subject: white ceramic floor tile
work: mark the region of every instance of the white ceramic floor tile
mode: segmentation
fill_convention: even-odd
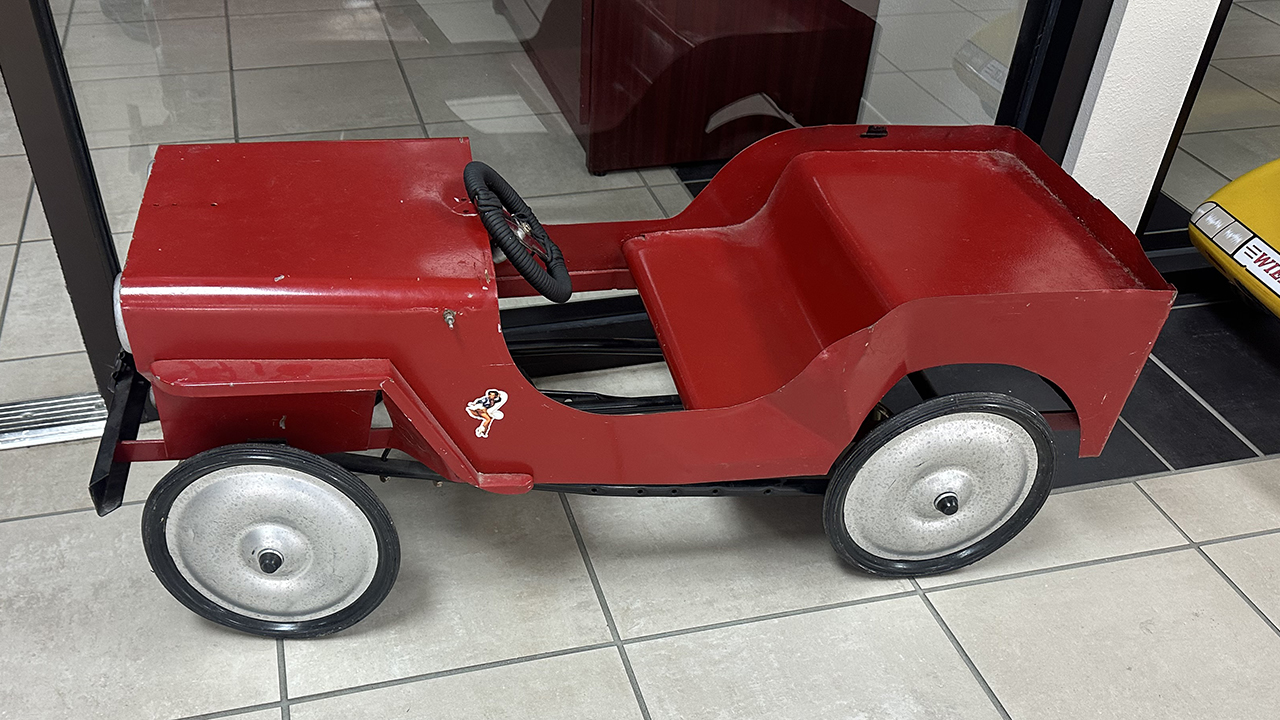
[[[556,304],[539,295],[525,296],[499,297],[499,309],[538,306],[548,306]],[[638,291],[634,289],[610,289],[612,290],[588,291],[578,291],[574,293],[568,302],[573,303],[593,299],[631,295],[637,295]]]
[[[1006,12],[1015,9],[1019,4],[1019,0],[953,0],[960,6],[972,11],[1002,11]]]
[[[233,136],[230,74],[221,72],[209,74],[189,74],[75,82],[74,92],[90,147],[138,145],[197,141]]]
[[[240,142],[273,142],[282,141],[289,142],[322,140],[324,141],[341,140],[420,138],[425,137],[420,125],[408,125],[393,127],[327,131],[323,132],[255,137],[242,137]]]
[[[22,244],[19,249],[13,281],[3,326],[0,330],[0,359],[20,358],[35,355],[80,351],[84,347],[57,256],[51,241]]]
[[[383,12],[400,56],[405,59],[454,55],[470,55],[521,51],[516,32],[506,18],[497,12],[493,3],[482,0],[478,2],[406,4],[398,7],[386,7]]]
[[[97,24],[190,18],[223,17],[224,13],[223,0],[153,0],[143,3],[99,2],[91,0],[80,0],[74,6],[71,18],[71,24]]]
[[[394,55],[379,13],[376,9],[366,9],[241,16],[231,17],[232,61],[235,69],[374,60],[392,60]]]
[[[1185,135],[1180,140],[1179,147],[1193,154],[1221,174],[1234,179],[1255,168],[1280,157],[1280,126],[1268,128],[1225,131]]]
[[[1226,178],[1180,148],[1176,153],[1166,176],[1162,191],[1186,209],[1192,210],[1228,182]]]
[[[862,101],[887,122],[901,124],[924,124],[947,125],[965,124],[965,120],[928,93],[903,73],[874,73],[870,78]]]
[[[169,718],[211,712],[279,700],[275,642],[218,627],[192,614],[159,585],[146,562],[139,535],[140,506],[127,506],[102,519],[90,512],[0,523],[0,543],[5,559],[0,565],[0,643],[6,649],[0,656],[0,709],[15,718],[75,717],[80,718]]]
[[[1139,483],[1195,542],[1280,527],[1280,460],[1264,460],[1144,480]]]
[[[0,451],[0,519],[55,512],[93,508],[88,492],[88,482],[99,444],[96,439]],[[132,464],[124,502],[144,502],[153,487],[177,463],[173,461]]]
[[[667,217],[674,217],[683,211],[692,202],[693,197],[687,188],[682,184],[661,186],[650,188]]]
[[[1277,23],[1251,12],[1247,8],[1232,5],[1212,57],[1216,60],[1222,59],[1253,56],[1280,55],[1280,27]]]
[[[520,116],[487,122],[479,120],[429,125],[427,129],[430,137],[469,137],[473,159],[485,162],[494,168],[525,198],[630,187],[642,189],[642,182],[635,171],[611,172],[599,178],[586,170],[585,152],[563,118],[557,114]],[[645,207],[654,212],[661,212],[650,196],[646,207],[636,194],[625,194],[633,209]],[[534,208],[543,222],[557,222],[543,216],[535,204]]]
[[[1213,66],[1265,94],[1272,99],[1280,102],[1280,54],[1272,56],[1214,60]],[[1274,26],[1276,34],[1280,36],[1280,23]]]
[[[543,223],[574,223],[658,219],[667,217],[646,188],[630,188],[615,190],[547,196],[526,195],[525,198]]]
[[[395,481],[385,484],[372,482],[387,504],[400,534],[402,561],[398,581],[389,598],[370,617],[345,632],[315,641],[286,641],[286,663],[290,695],[299,696],[413,675],[609,641],[607,626],[558,496],[547,492],[505,497],[450,484],[437,488],[423,481]]]
[[[0,403],[4,403],[95,392],[96,386],[86,353],[80,352],[71,354],[27,359],[0,361]]]
[[[394,61],[327,64],[237,71],[235,75],[237,110],[241,135],[246,137],[308,132],[414,125],[418,119],[398,67]]]
[[[497,10],[491,0],[479,0],[472,2],[460,2],[422,6],[426,13],[451,45],[462,46],[479,43],[516,43],[517,39],[513,30],[505,18]]]
[[[51,237],[51,235],[38,190],[33,190],[26,218],[26,222],[21,235],[23,241],[31,240],[46,239]]]
[[[1206,546],[1204,550],[1209,556],[1255,604],[1274,623],[1280,624],[1280,571],[1276,562],[1280,555],[1280,534],[1274,534]]]
[[[753,718],[808,720],[823,718],[917,720],[998,718],[997,712],[921,600],[911,597],[643,642],[628,646],[628,654],[653,720],[721,720]]]
[[[662,362],[545,377],[533,379],[535,386],[542,390],[593,392],[623,397],[635,397],[678,394],[667,364]]]
[[[1004,547],[985,559],[953,573],[918,579],[921,586],[928,588],[946,584],[1058,566],[1185,544],[1185,539],[1133,484],[1119,485],[1052,495],[1032,523]]]
[[[27,196],[31,188],[31,175],[26,158],[20,155],[14,156],[0,157],[0,246],[16,243],[21,233],[22,223],[27,203]]]
[[[419,720],[640,720],[640,711],[617,650],[610,647],[570,655],[523,663],[292,705],[290,709],[292,720],[326,720],[334,717],[349,720],[383,720],[387,718],[412,717]]]
[[[4,99],[0,101],[0,156],[13,155],[25,155],[25,150],[15,120],[11,105],[8,99],[7,91],[1,83],[0,90],[4,92]]]
[[[621,636],[632,637],[910,590],[906,581],[876,578],[857,572],[838,558],[823,533],[820,498],[620,498],[572,496],[570,502]]]
[[[964,9],[951,0],[881,0],[876,11],[876,17],[887,17],[897,15],[955,12]]]
[[[901,71],[951,69],[954,55],[969,38],[986,24],[982,19],[966,11],[961,12],[883,17],[878,20],[880,28],[877,50]]]
[[[652,187],[679,184],[680,180],[673,169],[669,167],[656,167],[643,169],[637,171],[642,177],[646,183]]]
[[[1241,720],[1271,718],[1280,702],[1280,685],[1275,682],[1276,667],[1280,667],[1280,639],[1195,551],[1188,550],[930,594],[932,601],[1010,716],[1022,720],[1097,718],[1150,718],[1199,720],[1210,717],[1229,717]]]
[[[1280,25],[1280,0],[1250,0],[1247,2],[1237,2],[1242,8],[1267,18]]]
[[[559,129],[546,127],[529,116],[556,111],[555,102],[525,53],[500,53],[492,54],[405,60],[404,66],[425,123],[456,122],[472,123],[482,132],[504,133],[516,132],[551,133]],[[493,121],[511,118],[507,123]]]
[[[868,103],[865,97],[860,100],[858,120],[856,121],[861,124],[888,124],[889,120],[882,114]]]
[[[68,32],[64,50],[69,73],[73,80],[149,76],[161,74],[228,71],[226,23],[222,17],[204,18],[148,21],[141,23],[122,23],[73,25]]]
[[[231,16],[295,12],[303,12],[323,10],[340,10],[348,8],[359,9],[375,7],[374,0],[229,0],[227,6]]]
[[[912,71],[907,75],[921,86],[932,96],[938,99],[952,111],[969,123],[978,124],[993,124],[996,107],[985,108],[976,93],[962,83],[953,70]]]
[[[157,145],[139,145],[137,146],[97,149],[91,152],[96,174],[111,228],[114,233],[131,232],[135,223]]]
[[[1207,70],[1184,132],[1193,133],[1208,131],[1280,125],[1280,103],[1211,66]]]
[[[140,145],[124,147],[102,148],[90,150],[100,191],[112,230],[117,234],[131,231],[137,216],[150,166],[157,145]],[[44,209],[37,190],[33,195],[26,226],[23,232],[23,241],[51,237]],[[227,140],[207,139],[206,142],[223,142]]]

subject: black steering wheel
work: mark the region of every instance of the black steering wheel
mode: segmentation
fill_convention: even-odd
[[[561,252],[527,205],[505,179],[483,162],[473,161],[464,168],[464,182],[467,193],[491,239],[491,243],[497,247],[534,289],[553,302],[562,303],[570,299],[572,292],[571,280]]]

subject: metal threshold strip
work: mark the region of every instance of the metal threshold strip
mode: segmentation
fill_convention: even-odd
[[[54,398],[0,404],[0,450],[100,437],[104,431],[107,410],[101,397],[92,393]]]

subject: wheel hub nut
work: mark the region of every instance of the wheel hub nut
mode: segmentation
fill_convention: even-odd
[[[944,492],[935,499],[934,506],[937,510],[945,515],[953,515],[959,510],[959,503],[956,494],[952,492]]]
[[[267,574],[271,574],[278,570],[283,563],[283,559],[275,550],[264,550],[258,554],[258,562],[261,570]]]

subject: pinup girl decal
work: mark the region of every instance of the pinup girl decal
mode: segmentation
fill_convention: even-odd
[[[489,389],[484,396],[478,398],[467,404],[466,409],[468,415],[482,423],[476,428],[475,433],[478,438],[487,438],[493,422],[504,417],[500,409],[507,400],[508,396],[506,392],[495,389]]]

